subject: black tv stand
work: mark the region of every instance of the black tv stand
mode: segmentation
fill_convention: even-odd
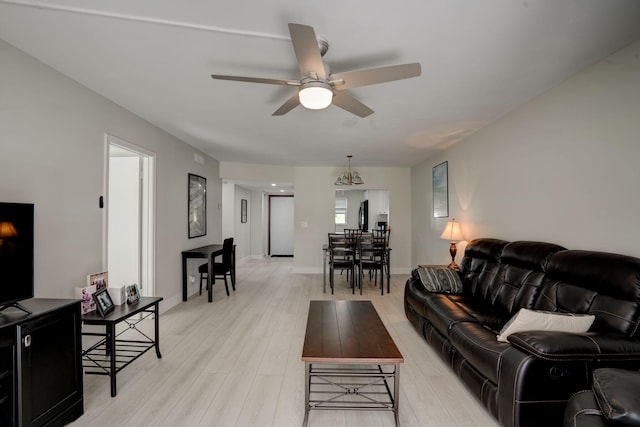
[[[8,308],[13,307],[23,311],[27,314],[32,314],[32,311],[31,311],[22,305],[16,302],[14,303],[7,304],[0,306],[0,316],[2,313],[2,311]]]
[[[81,320],[80,300],[65,299],[36,299],[20,300],[21,310],[9,309],[0,313],[0,426],[35,427],[50,427],[66,425],[83,415],[82,353]],[[31,314],[21,311],[25,307]]]

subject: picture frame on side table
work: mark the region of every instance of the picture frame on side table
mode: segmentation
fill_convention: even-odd
[[[448,160],[433,167],[432,171],[433,211],[433,218],[443,218],[449,216],[448,180]]]
[[[247,200],[245,199],[241,199],[241,223],[246,223],[247,221]]]
[[[188,238],[193,238],[207,235],[206,197],[206,178],[190,173],[188,176]]]
[[[99,273],[89,274],[87,277],[87,286],[96,286],[96,291],[104,288],[108,288],[108,272],[101,272]]]
[[[126,294],[127,304],[133,304],[137,303],[140,299],[140,291],[138,285],[134,283],[134,284],[130,285],[126,287]]]
[[[96,308],[100,316],[104,317],[108,314],[114,310],[115,306],[108,292],[108,288],[102,288],[102,289],[94,293],[93,296],[96,304]]]

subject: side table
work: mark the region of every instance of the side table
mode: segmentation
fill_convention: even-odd
[[[105,326],[105,333],[83,332],[83,336],[98,336],[103,338],[82,352],[84,374],[109,375],[111,384],[111,398],[117,395],[116,374],[149,350],[155,347],[157,357],[161,358],[159,343],[159,315],[158,306],[163,297],[141,297],[137,303],[116,306],[114,311],[103,317],[96,312],[92,312],[82,315],[82,324],[87,325],[94,325]],[[154,316],[154,339],[148,336],[137,328],[138,323],[150,316]],[[142,338],[137,340],[118,338],[126,332],[132,330],[138,332]],[[116,324],[124,321],[129,327],[116,335]],[[133,320],[129,318],[137,314],[142,314],[139,318]],[[118,352],[119,347],[123,350]]]

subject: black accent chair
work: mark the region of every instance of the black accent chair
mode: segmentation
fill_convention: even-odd
[[[235,292],[235,281],[233,250],[234,238],[228,238],[223,241],[223,247],[222,262],[218,263],[214,261],[213,268],[213,275],[212,285],[214,285],[216,277],[224,279],[227,296],[231,295],[230,294],[228,286],[227,276],[229,276],[231,280],[232,288]],[[200,296],[202,293],[202,286],[203,280],[207,280],[208,276],[208,263],[200,265],[198,270],[200,274]]]

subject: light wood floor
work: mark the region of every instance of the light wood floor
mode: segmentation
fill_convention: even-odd
[[[152,350],[118,374],[118,395],[111,399],[108,376],[84,376],[85,414],[72,426],[260,426],[297,427],[301,425],[304,413],[304,366],[301,357],[309,301],[324,299],[370,299],[406,360],[401,370],[399,406],[401,425],[405,427],[420,426],[446,427],[457,426],[494,427],[498,425],[418,334],[404,315],[402,300],[406,275],[392,276],[392,293],[380,297],[379,290],[365,280],[364,295],[352,296],[345,277],[336,276],[336,295],[322,294],[322,275],[293,275],[291,259],[275,258],[250,261],[237,269],[237,290],[227,297],[219,281],[215,288],[213,304],[206,303],[206,295],[195,296],[161,315],[160,322],[162,360],[157,358]],[[310,411],[309,427],[394,426],[393,414],[389,412]],[[143,327],[152,332],[152,326],[149,320]]]

